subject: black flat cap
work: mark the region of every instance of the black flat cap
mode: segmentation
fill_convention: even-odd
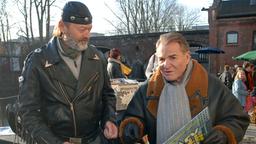
[[[63,9],[62,16],[62,20],[65,22],[67,22],[79,24],[91,24],[92,22],[92,16],[87,6],[84,4],[80,2],[74,1],[70,1],[66,3]]]

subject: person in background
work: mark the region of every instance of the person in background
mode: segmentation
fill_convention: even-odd
[[[242,70],[238,70],[235,77],[232,87],[232,92],[239,101],[240,103],[243,107],[244,109],[246,102],[246,98],[249,94],[249,90],[248,92],[247,88],[245,84],[246,79],[245,72]]]
[[[254,85],[252,93],[251,93],[253,97],[255,97],[256,97],[256,67],[254,66],[253,65],[252,77]],[[254,104],[256,105],[256,100]],[[256,98],[254,98],[255,100]]]
[[[107,67],[108,74],[111,79],[118,78],[126,78],[125,74],[122,72],[121,65],[122,65],[121,58],[121,54],[119,49],[115,48],[114,48],[110,50],[109,55]]]
[[[200,112],[205,108],[208,107],[209,113],[212,123],[213,128],[205,138],[203,143],[208,144],[220,144],[237,143],[242,140],[247,128],[249,124],[249,120],[248,116],[243,110],[239,102],[228,88],[216,77],[207,73],[201,64],[191,58],[189,49],[189,45],[184,37],[180,34],[175,32],[162,34],[156,44],[156,54],[158,58],[158,64],[159,68],[154,72],[150,79],[144,82],[135,93],[130,103],[129,104],[119,129],[119,136],[122,142],[128,144],[135,143],[141,140],[144,135],[148,135],[149,144],[162,144],[176,132],[186,124]]]
[[[108,139],[116,139],[118,131],[116,124],[115,108],[116,100],[114,91],[111,87],[109,78],[107,72],[107,62],[102,53],[93,46],[88,44],[91,28],[92,30],[92,16],[87,6],[80,2],[74,1],[68,1],[63,8],[61,19],[55,27],[52,39],[44,46],[35,50],[27,56],[21,76],[19,78],[20,87],[19,96],[19,113],[21,117],[21,123],[25,136],[33,138],[26,143],[51,144],[102,144]]]
[[[234,71],[232,77],[233,81],[234,81],[236,74],[238,70],[243,70],[243,67],[238,65],[235,65],[234,67]]]
[[[252,92],[254,87],[254,83],[252,75],[253,69],[252,68],[252,64],[249,62],[244,62],[243,65],[243,69],[245,73],[246,79],[245,83],[247,88],[250,92]]]
[[[233,81],[232,79],[232,75],[230,71],[230,66],[229,65],[225,65],[224,67],[224,71],[223,72],[219,77],[220,80],[230,89],[232,89],[232,85]]]
[[[150,58],[147,66],[145,72],[145,74],[148,80],[152,75],[153,73],[156,69],[158,65],[158,59],[155,53],[153,54],[152,54]]]
[[[232,67],[231,68],[232,81],[234,81],[234,79],[236,75],[236,70],[238,67],[238,65],[236,64]]]
[[[139,46],[136,46],[135,51],[135,60],[134,60],[132,65],[131,68],[132,66],[132,71],[129,77],[131,79],[135,79],[140,82],[144,81],[146,78],[144,69],[144,65],[142,61],[140,59],[142,54],[140,49]]]

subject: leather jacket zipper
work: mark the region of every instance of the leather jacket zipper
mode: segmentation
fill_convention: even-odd
[[[81,91],[78,95],[78,96],[75,97],[72,102],[74,103],[78,98],[82,96],[83,92],[86,91],[86,93],[91,90],[91,87],[87,87],[90,86],[93,81],[97,80],[98,76],[99,78],[98,71],[96,74],[91,77],[86,85]]]
[[[74,130],[74,136],[77,136],[77,128],[76,123],[75,112],[73,104],[69,98],[67,94],[64,90],[63,85],[59,82],[57,82],[58,85],[62,94],[64,97],[64,98],[68,104],[69,104],[72,115],[73,124]],[[54,71],[55,69],[55,67],[53,66]]]
[[[69,104],[72,115],[73,124],[74,130],[74,135],[77,136],[77,130],[76,123],[75,112],[73,104],[69,99],[65,91],[64,90],[63,86],[59,83],[58,82],[61,91],[65,99],[68,103]]]
[[[73,121],[74,129],[75,133],[74,131],[75,136],[77,136],[77,128],[76,121],[75,112],[73,104],[74,103],[70,103],[70,108],[72,113]]]
[[[41,138],[43,142],[44,140],[45,144],[49,144],[51,144],[47,142],[49,141],[45,140],[42,136]],[[32,141],[32,143],[33,143],[33,142]]]
[[[64,90],[63,85],[60,84],[62,83],[58,83],[61,91],[65,99],[68,103],[70,105],[70,109],[72,114],[73,123],[74,131],[74,136],[77,136],[77,127],[75,113],[74,104],[77,99],[81,96],[82,96],[82,93],[81,93],[71,101],[67,95],[67,94]],[[82,92],[85,91],[86,88],[90,85],[92,81],[95,81],[98,77],[98,73],[96,73],[93,77],[92,76],[86,85],[82,90]],[[89,87],[86,92],[90,90],[92,88],[90,87]]]
[[[75,114],[74,105],[72,105],[76,103],[75,102],[81,95],[82,97],[82,93],[81,93],[73,99],[71,103],[70,101],[70,108],[72,113],[73,119],[74,128],[75,132],[75,136],[77,136],[77,127]],[[92,82],[96,80],[98,76],[98,71],[94,76],[90,78],[90,79],[86,85],[82,90],[83,92],[91,83]],[[91,88],[92,87],[89,87],[86,92],[87,93]]]
[[[71,101],[68,96],[64,89],[63,85],[59,82],[58,83],[60,90],[66,101],[69,104],[72,115],[73,123],[74,131],[74,135],[76,138],[77,134],[77,127],[75,113],[74,104],[77,99],[81,96],[82,96],[84,90],[85,91],[86,89],[86,94],[90,89],[91,91],[91,87],[88,88],[88,87],[91,83],[92,82],[96,80],[99,76],[98,72],[93,76],[91,77],[86,85],[81,91],[78,96],[77,96]],[[53,67],[54,69],[55,71],[55,67]]]

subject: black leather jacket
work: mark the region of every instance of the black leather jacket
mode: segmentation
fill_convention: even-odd
[[[57,39],[55,36],[47,45],[32,52],[27,58],[23,70],[22,75],[19,79],[20,83],[19,103],[23,129],[38,143],[53,144],[63,143],[68,137],[77,137],[90,140],[96,138],[102,125],[103,127],[106,121],[115,121],[115,101],[116,101],[113,89],[111,87],[106,67],[107,62],[102,53],[97,50],[94,46],[89,46],[82,54],[82,59],[79,80],[75,78],[69,68],[59,55],[57,48]]]

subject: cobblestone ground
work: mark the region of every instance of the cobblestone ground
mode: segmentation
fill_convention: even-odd
[[[243,140],[240,144],[256,144],[256,124],[250,124],[246,132],[245,136]]]

